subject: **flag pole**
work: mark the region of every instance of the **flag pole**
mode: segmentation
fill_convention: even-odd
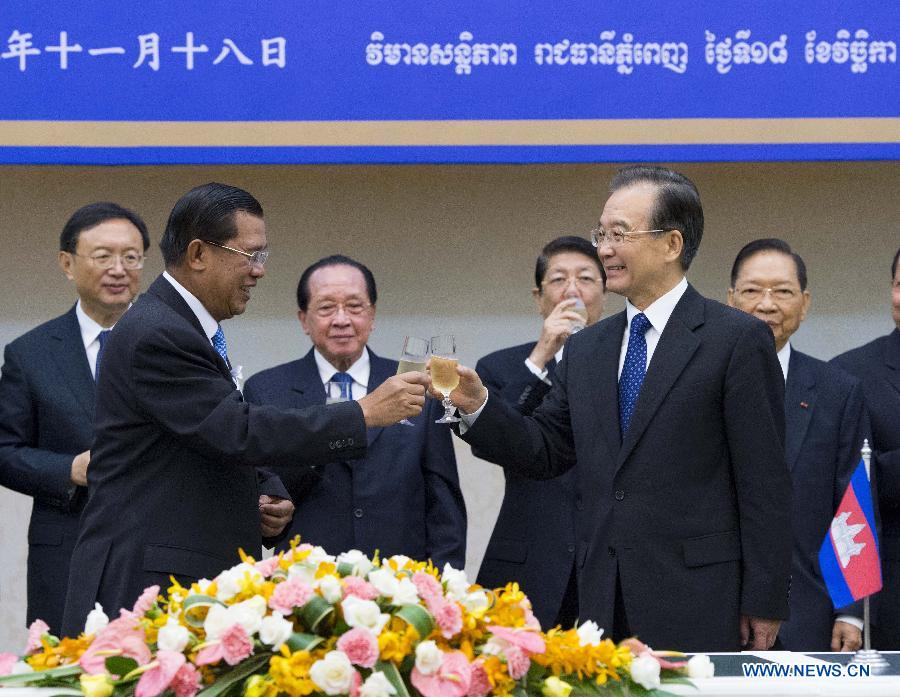
[[[858,665],[867,665],[872,673],[882,673],[889,667],[889,663],[878,651],[871,648],[870,621],[870,596],[866,596],[863,600],[864,615],[863,620],[864,625],[863,632],[863,648],[857,651],[851,662]],[[865,439],[861,451],[861,456],[866,468],[867,479],[871,482],[871,467],[870,463],[872,451],[867,438]]]

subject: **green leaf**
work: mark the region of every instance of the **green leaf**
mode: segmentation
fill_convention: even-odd
[[[285,643],[290,649],[293,652],[305,650],[310,650],[319,644],[323,641],[322,637],[313,634],[299,633],[295,632],[291,636]]]
[[[334,607],[323,598],[316,595],[311,598],[300,610],[300,617],[304,624],[311,632],[315,632],[319,624],[334,611]]]
[[[203,621],[193,616],[188,610],[195,609],[217,605],[225,606],[225,604],[213,597],[208,595],[191,595],[183,602],[184,619],[191,627],[199,628],[203,626]]]
[[[417,605],[403,605],[395,614],[395,616],[405,621],[415,629],[419,635],[420,639],[425,640],[432,632],[435,626],[435,622],[432,616],[424,607]]]
[[[82,668],[77,664],[47,670],[11,675],[0,677],[0,685],[9,685],[30,684],[38,682],[70,677],[78,675],[83,672]]]
[[[341,562],[337,564],[337,571],[340,576],[343,577],[354,575],[355,565],[347,562]]]
[[[198,697],[220,697],[234,685],[268,665],[271,655],[267,653],[251,657],[242,662],[232,670],[218,677],[213,684],[198,693]]]
[[[125,676],[137,668],[139,664],[135,659],[123,656],[110,656],[105,661],[105,666],[108,673],[119,676]]]
[[[528,694],[525,689],[521,686],[516,686],[512,691],[513,697],[528,697]]]
[[[411,697],[407,687],[395,665],[391,662],[377,661],[373,670],[381,671],[396,690],[396,697]]]

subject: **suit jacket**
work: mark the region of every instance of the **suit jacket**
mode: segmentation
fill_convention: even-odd
[[[739,615],[786,618],[791,554],[791,482],[784,458],[784,381],[769,328],[754,317],[702,297],[690,285],[673,311],[652,357],[624,441],[620,435],[618,407],[618,363],[626,319],[624,311],[570,337],[550,393],[530,418],[523,416],[499,399],[490,399],[464,438],[510,469],[535,478],[551,478],[574,466],[580,500],[576,502],[577,559],[580,617],[612,628],[618,576],[629,628],[653,646],[698,651],[739,649]]]
[[[571,471],[547,481],[535,481],[511,471],[505,472],[506,481],[503,502],[476,581],[487,588],[499,587],[516,580],[532,602],[533,611],[543,627],[552,627],[559,614],[575,560],[576,540],[574,519],[576,494],[575,472]],[[532,342],[490,353],[477,362],[476,371],[492,395],[500,398],[525,415],[531,414],[550,390],[550,386],[535,376],[523,363],[536,344]],[[552,360],[548,366],[548,374],[552,379],[557,361]],[[487,454],[474,447],[473,454],[488,460]]]
[[[63,625],[64,633],[75,636],[96,601],[111,615],[132,604],[144,588],[157,583],[166,588],[170,574],[184,582],[212,576],[235,563],[238,546],[258,555],[261,545],[256,465],[308,466],[333,460],[337,453],[355,458],[366,450],[364,418],[356,403],[289,411],[247,404],[233,384],[228,367],[212,346],[193,312],[169,282],[160,276],[120,320],[107,340],[98,387],[94,445],[88,475],[89,496],[82,516],[80,533],[73,553]]]
[[[440,568],[447,562],[461,570],[465,564],[466,516],[449,429],[435,422],[440,404],[430,399],[423,413],[413,419],[414,427],[399,424],[386,428],[370,428],[367,433],[368,449],[364,458],[336,462],[328,466],[304,470],[296,468],[276,468],[295,502],[296,510],[289,537],[299,533],[304,541],[321,546],[333,554],[356,548],[370,555],[379,550],[383,558],[396,554],[403,554],[416,559],[432,559]],[[247,381],[244,393],[248,402],[286,408],[301,408],[324,404],[325,392],[312,351],[303,358],[260,372]],[[397,371],[397,362],[379,357],[369,350],[371,368],[368,389],[372,391]],[[279,546],[289,548],[289,540]]]
[[[779,639],[786,650],[806,652],[830,651],[831,636],[835,613],[819,568],[818,553],[832,519],[860,458],[860,448],[868,433],[861,386],[858,380],[833,366],[792,349],[790,356],[785,396],[786,436],[786,456],[794,484],[793,521],[794,542],[790,604],[790,618],[779,630]],[[861,603],[842,609],[837,613],[862,617]]]
[[[900,650],[900,328],[863,346],[840,355],[832,360],[834,364],[859,378],[862,382],[867,411],[871,421],[873,460],[881,519],[882,535],[880,542],[884,588],[874,599],[878,610],[873,625],[873,647],[884,650]]]
[[[27,594],[27,623],[39,618],[47,622],[54,634],[60,631],[71,555],[78,532],[78,522],[86,490],[71,483],[71,466],[74,456],[90,448],[93,437],[94,384],[74,306],[70,311],[29,331],[6,346],[0,388],[0,485],[34,498],[28,533]]]

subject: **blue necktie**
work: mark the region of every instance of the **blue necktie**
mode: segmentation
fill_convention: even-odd
[[[352,376],[348,373],[344,372],[337,372],[332,376],[331,381],[339,383],[342,385],[341,390],[343,398],[345,391],[347,399],[353,399],[352,394],[352,385],[354,381]]]
[[[96,357],[94,374],[95,382],[99,377],[99,373],[101,362],[101,360],[105,345],[111,330],[102,330],[97,337],[99,344],[98,352]]]
[[[225,337],[220,325],[212,338],[212,342],[213,346],[217,352],[223,359],[228,366],[229,364],[227,354],[227,346]]]
[[[645,333],[652,325],[642,312],[633,317],[630,328],[629,341],[622,372],[619,381],[619,407],[621,434],[623,439],[629,425],[642,384],[646,370],[647,354],[647,347]]]

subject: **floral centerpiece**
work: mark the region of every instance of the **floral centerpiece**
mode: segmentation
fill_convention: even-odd
[[[515,583],[490,591],[470,583],[464,572],[446,566],[441,573],[429,563],[398,556],[371,560],[356,550],[333,557],[320,548],[294,542],[290,550],[260,562],[241,553],[242,562],[210,580],[200,580],[187,588],[174,581],[163,597],[158,586],[147,588],[130,611],[124,609],[111,622],[99,603],[90,614],[80,637],[56,639],[41,620],[31,624],[25,657],[0,653],[0,684],[78,688],[88,697],[221,696],[267,697],[320,695],[358,697],[502,697],[639,694],[656,691],[664,681],[685,682],[687,673],[708,670],[708,658],[699,655],[689,662],[654,653],[635,639],[615,644],[591,621],[569,630],[557,628],[542,632],[527,598]]]

